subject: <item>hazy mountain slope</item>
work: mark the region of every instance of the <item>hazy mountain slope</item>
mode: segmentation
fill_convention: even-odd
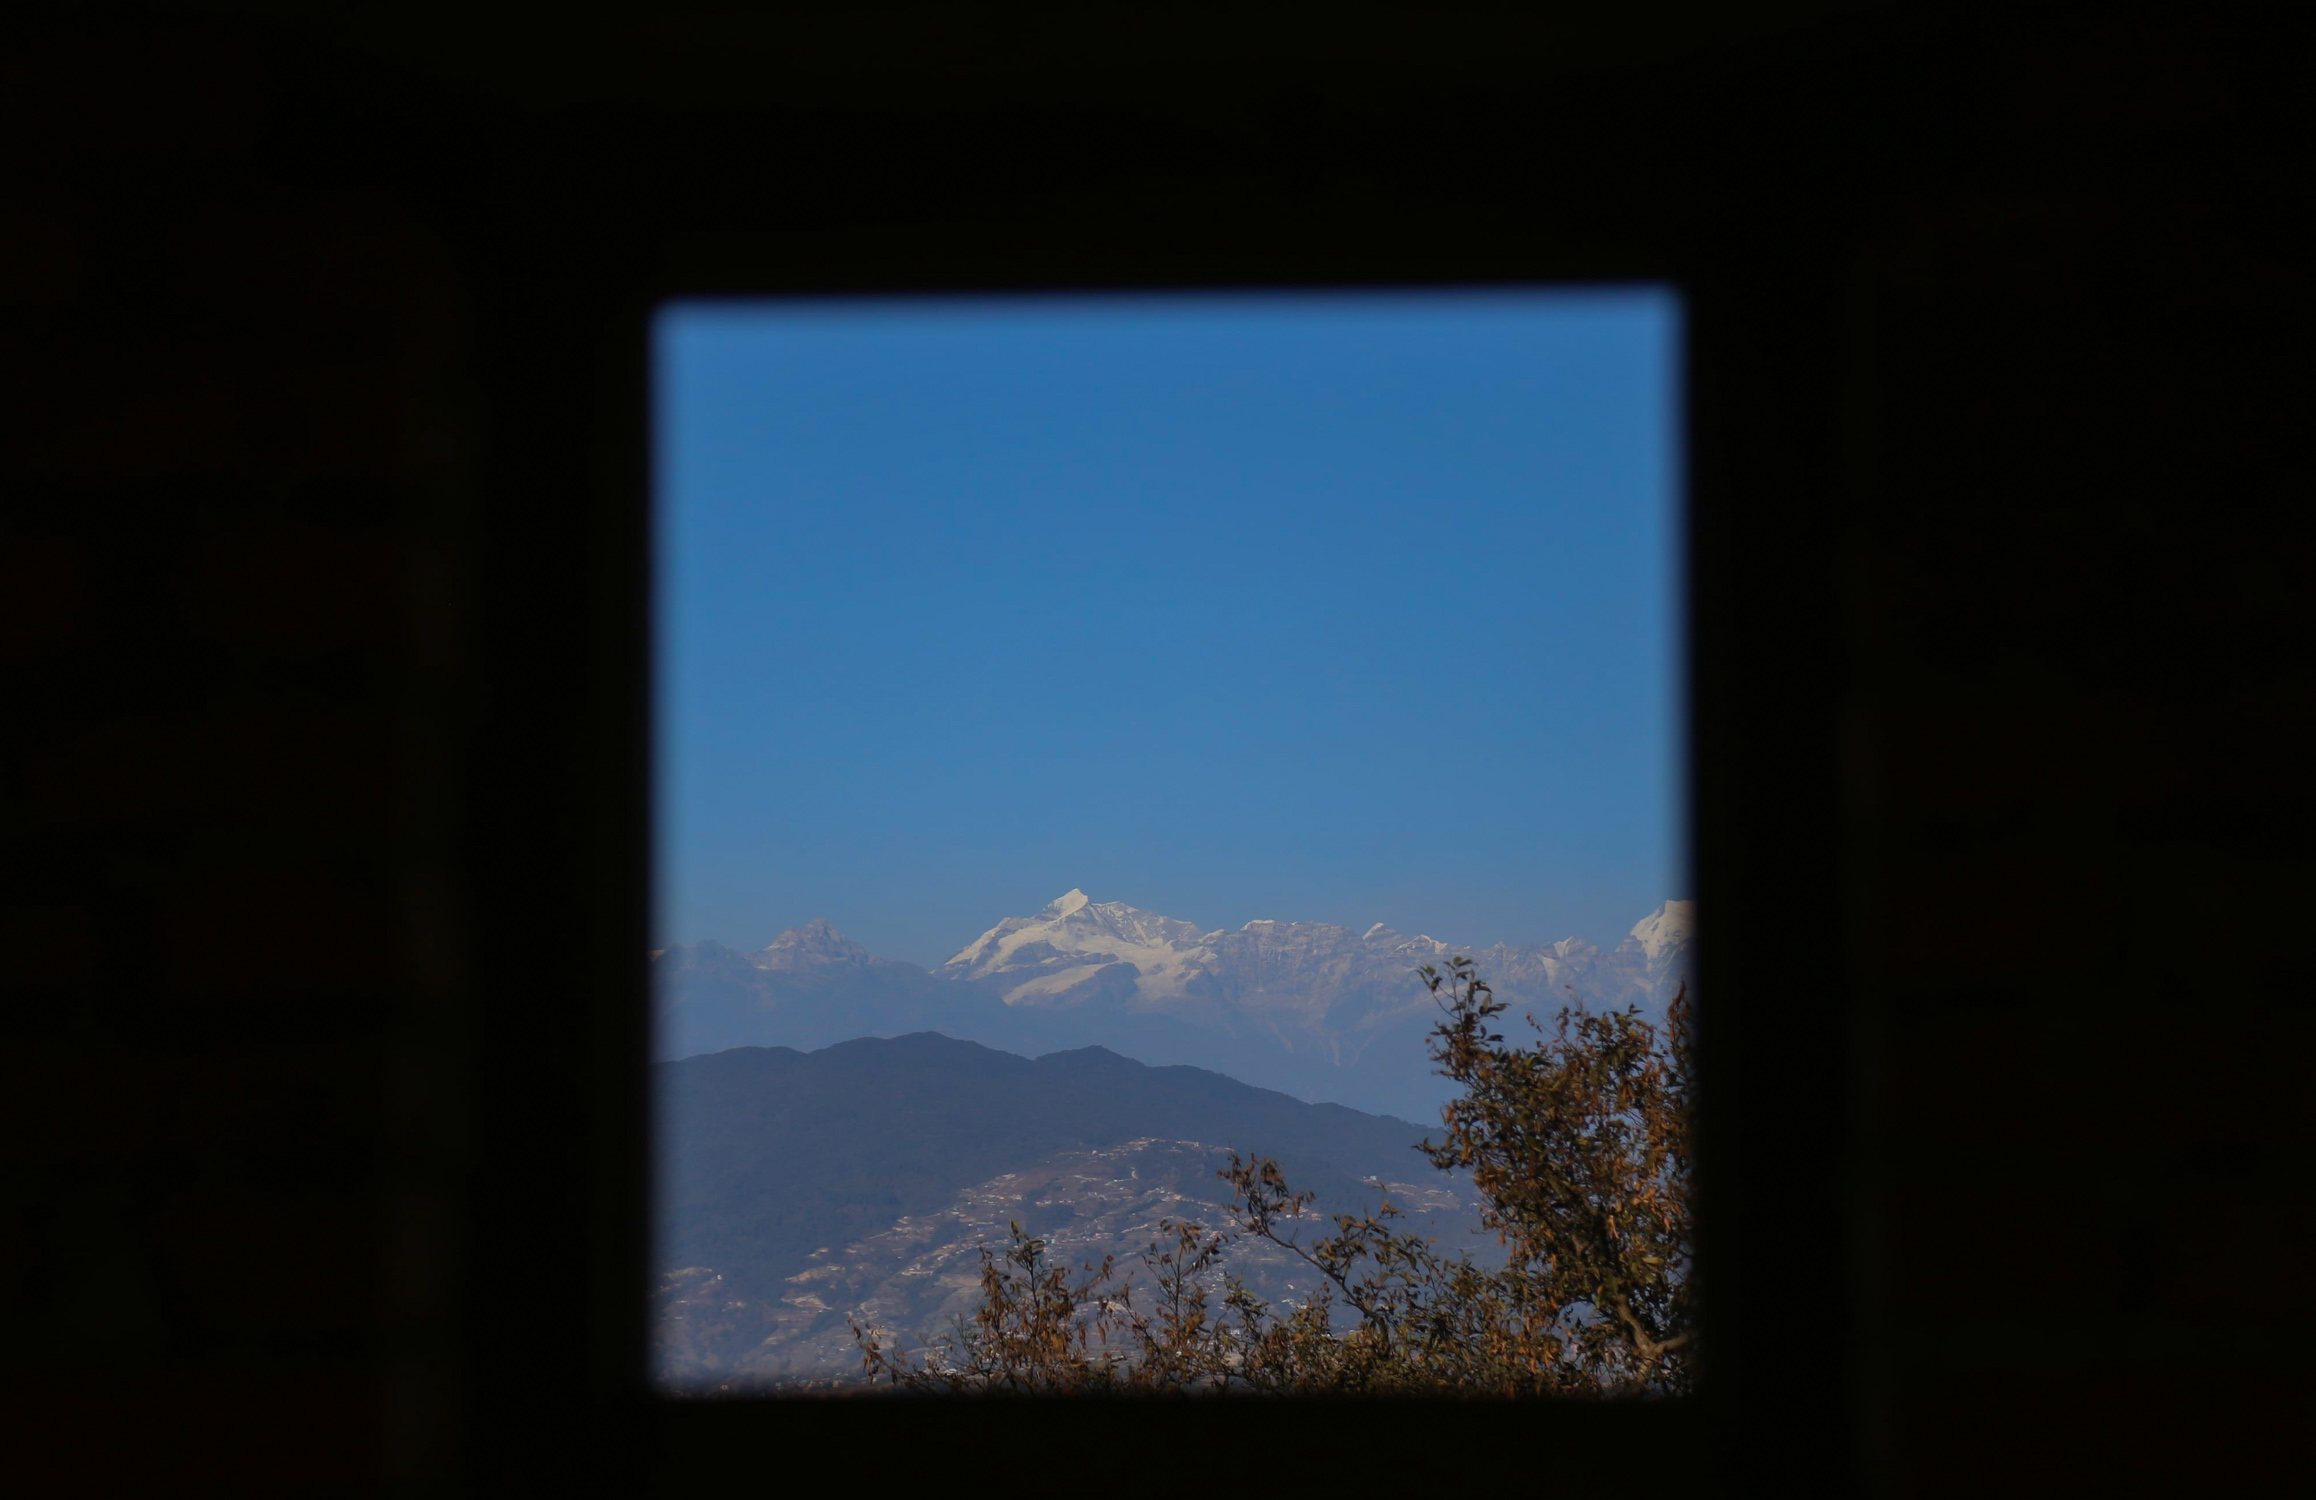
[[[1114,1257],[1126,1277],[1147,1285],[1141,1254],[1154,1240],[1172,1243],[1167,1224],[1184,1220],[1222,1230],[1231,1224],[1229,1189],[1218,1175],[1228,1153],[1201,1142],[1140,1138],[1119,1145],[1068,1150],[964,1188],[931,1212],[909,1215],[872,1234],[813,1252],[801,1269],[767,1292],[741,1288],[710,1266],[683,1267],[661,1272],[655,1294],[654,1367],[661,1381],[681,1387],[758,1384],[846,1384],[861,1378],[860,1357],[847,1319],[875,1328],[887,1342],[915,1348],[978,1307],[979,1247],[1004,1245],[1012,1222],[1043,1238],[1055,1260],[1073,1269]],[[1502,1250],[1477,1230],[1478,1208],[1468,1182],[1429,1170],[1417,1157],[1418,1181],[1392,1184],[1390,1197],[1406,1214],[1401,1226],[1434,1238],[1448,1254],[1467,1249],[1486,1264],[1501,1264]],[[1315,1280],[1308,1267],[1284,1250],[1250,1237],[1232,1242],[1220,1266],[1274,1306],[1309,1296]],[[1223,1276],[1214,1274],[1209,1287],[1219,1308]],[[1329,1225],[1313,1219],[1305,1232],[1324,1233]]]
[[[1030,1059],[933,1034],[855,1041],[814,1052],[744,1048],[657,1066],[659,1221],[658,1268],[713,1267],[741,1295],[770,1298],[821,1249],[840,1247],[950,1203],[961,1190],[1066,1151],[1110,1147],[1145,1137],[1272,1155],[1328,1202],[1346,1206],[1362,1200],[1361,1177],[1414,1182],[1434,1173],[1413,1146],[1424,1132],[1409,1122],[1301,1101],[1208,1072],[1180,1067],[1151,1068],[1097,1048]]]
[[[941,1026],[978,999],[936,981],[919,966],[874,957],[823,920],[784,933],[768,948],[748,954],[709,940],[653,955],[653,974],[662,1009],[664,1056],[690,1056],[740,1046],[774,1045],[810,1049],[865,1035],[894,1035]]]

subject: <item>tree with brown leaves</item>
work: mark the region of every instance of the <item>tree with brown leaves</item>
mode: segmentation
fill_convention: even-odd
[[[1691,1389],[1695,1374],[1691,1189],[1692,1008],[1684,989],[1672,1000],[1662,1035],[1632,1010],[1595,1014],[1571,1005],[1532,1046],[1513,1046],[1491,1026],[1506,1010],[1461,956],[1446,971],[1420,970],[1444,1014],[1429,1040],[1432,1059],[1463,1092],[1443,1109],[1444,1139],[1420,1146],[1437,1168],[1469,1172],[1508,1260],[1492,1271],[1393,1227],[1400,1211],[1385,1198],[1373,1215],[1332,1215],[1332,1233],[1314,1232],[1311,1194],[1292,1190],[1274,1161],[1231,1159],[1235,1222],[1227,1232],[1182,1222],[1144,1254],[1151,1305],[1137,1308],[1135,1283],[1108,1259],[1073,1276],[1016,1223],[1006,1250],[982,1250],[981,1307],[919,1358],[890,1347],[872,1330],[853,1323],[869,1376],[911,1391],[1095,1394],[1243,1390],[1286,1394],[1667,1395]],[[1248,1235],[1287,1249],[1319,1276],[1316,1293],[1279,1313],[1260,1301],[1222,1265],[1230,1243]]]

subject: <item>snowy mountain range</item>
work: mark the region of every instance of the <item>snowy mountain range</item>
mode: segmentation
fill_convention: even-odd
[[[752,954],[707,941],[653,955],[664,1058],[745,1045],[817,1047],[845,1039],[929,1030],[1023,1053],[1097,1044],[1153,1064],[1188,1063],[1296,1095],[1425,1120],[1449,1091],[1432,1072],[1422,1044],[1439,1010],[1416,970],[1468,955],[1502,1001],[1546,1019],[1572,998],[1595,1009],[1633,1005],[1654,1021],[1690,969],[1694,903],[1669,900],[1640,921],[1612,951],[1572,937],[1551,944],[1462,946],[1376,924],[1361,932],[1329,923],[1263,920],[1213,931],[1120,902],[1098,902],[1074,888],[1033,915],[1003,919],[934,971],[872,955],[822,919],[791,930]]]

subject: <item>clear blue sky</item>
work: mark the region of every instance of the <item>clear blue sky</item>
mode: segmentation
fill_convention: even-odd
[[[1004,916],[1029,913],[1072,886],[1216,928],[1260,917],[1390,925],[1456,942],[1614,940],[1663,899],[1688,896],[1680,821],[1678,307],[1671,293],[1636,291],[673,305],[656,325],[658,941],[762,946],[785,927],[822,915],[876,953],[932,965]]]

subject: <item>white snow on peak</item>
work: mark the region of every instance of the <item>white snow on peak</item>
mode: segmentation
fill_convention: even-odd
[[[1144,998],[1161,999],[1178,995],[1213,955],[1196,926],[1118,902],[1095,903],[1075,887],[1030,918],[1007,918],[955,955],[941,970],[952,977],[1019,976],[1003,993],[1008,1004],[1032,1003],[1062,992],[1112,964],[1132,964],[1138,976],[1136,989]]]
[[[1691,941],[1693,933],[1695,902],[1691,901],[1667,901],[1631,929],[1629,940],[1637,943],[1649,961],[1654,962],[1672,947]]]
[[[1431,1003],[1414,970],[1468,952],[1499,993],[1557,1001],[1571,984],[1605,1004],[1646,997],[1665,982],[1689,939],[1694,903],[1668,901],[1636,926],[1613,955],[1575,937],[1548,945],[1499,943],[1487,949],[1448,945],[1426,935],[1406,936],[1378,921],[1362,933],[1325,923],[1254,918],[1236,930],[1202,931],[1193,924],[1119,902],[1097,902],[1075,887],[1031,916],[1007,917],[955,954],[939,971],[946,978],[989,983],[1009,1005],[1072,1005],[1096,999],[1231,1024],[1225,1017],[1297,1015],[1338,995],[1359,995],[1377,1023],[1403,1005],[1415,1012]]]

